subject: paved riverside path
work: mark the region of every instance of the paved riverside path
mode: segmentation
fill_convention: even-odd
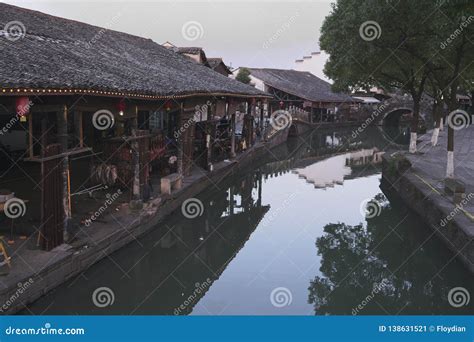
[[[465,184],[465,197],[456,205],[453,200],[453,196],[445,194],[445,186],[447,155],[447,129],[445,128],[440,134],[437,147],[431,145],[431,131],[420,137],[418,144],[418,153],[397,152],[384,157],[383,169],[383,177],[389,186],[393,188],[407,205],[413,210],[433,229],[433,233],[440,237],[454,253],[454,257],[458,257],[466,266],[474,274],[474,126],[455,131],[454,150],[455,178]],[[402,158],[400,163],[394,158],[396,154],[401,154],[410,161],[411,165],[407,170]]]
[[[408,159],[411,161],[413,171],[427,181],[441,193],[444,193],[444,180],[446,175],[447,155],[447,127],[440,133],[437,147],[431,145],[431,131],[421,137],[417,147],[420,154],[411,155],[407,154]],[[466,187],[466,195],[474,194],[474,124],[454,132],[454,145],[455,149],[454,154],[455,178],[463,182]],[[474,197],[462,207],[474,217]]]

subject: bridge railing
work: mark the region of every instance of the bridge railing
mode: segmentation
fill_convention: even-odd
[[[288,108],[288,112],[290,113],[293,120],[299,120],[307,122],[310,122],[310,114],[309,112],[295,106],[291,106]]]

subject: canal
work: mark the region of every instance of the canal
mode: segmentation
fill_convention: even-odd
[[[316,130],[303,137],[293,139],[273,150],[249,169],[229,177],[200,194],[195,201],[198,217],[189,219],[189,212],[176,211],[153,231],[99,262],[84,273],[51,292],[24,310],[22,314],[82,314],[235,315],[417,314],[472,314],[472,305],[456,309],[448,302],[448,293],[454,287],[464,287],[474,294],[474,278],[423,222],[386,189],[381,189],[381,154],[396,143],[407,142],[408,132],[385,132],[378,128],[369,128],[357,135],[350,130],[324,131]]]

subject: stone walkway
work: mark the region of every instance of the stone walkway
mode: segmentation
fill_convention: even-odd
[[[447,155],[447,127],[440,132],[438,145],[433,147],[431,144],[431,131],[420,138],[418,145],[419,154],[413,155],[406,154],[412,165],[412,171],[423,178],[442,194],[444,194],[444,180],[446,175]],[[466,197],[470,194],[473,196],[463,207],[468,214],[472,215],[472,219],[474,219],[474,125],[455,131],[454,147],[455,146],[454,156],[455,172],[455,178],[463,182],[466,187]],[[472,228],[474,229],[474,222]]]
[[[439,236],[454,253],[453,258],[458,257],[470,271],[474,273],[474,125],[455,132],[455,149],[454,154],[455,178],[465,184],[465,196],[455,205],[453,196],[445,193],[445,182],[447,159],[447,128],[440,133],[437,147],[431,146],[431,131],[419,138],[418,153],[398,152],[384,156],[383,178],[391,188],[395,190],[402,200],[424,220],[427,224],[433,228],[433,233]],[[401,154],[410,161],[411,166],[406,170],[407,165],[400,159],[396,158],[396,154]]]

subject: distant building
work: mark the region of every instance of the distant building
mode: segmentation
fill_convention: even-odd
[[[251,84],[258,89],[266,92],[275,97],[270,103],[270,113],[275,110],[282,108],[286,109],[295,107],[309,112],[309,121],[313,122],[328,121],[336,121],[345,117],[349,112],[352,105],[361,101],[354,99],[347,95],[333,92],[330,84],[311,73],[302,71],[279,69],[253,68],[247,68],[250,72]],[[240,69],[238,67],[233,73],[232,77],[236,77]]]
[[[207,59],[210,66],[213,70],[222,74],[223,75],[228,76],[232,73],[227,65],[223,62],[222,58],[209,58]]]
[[[166,42],[161,45],[180,54],[185,56],[198,63],[204,65],[225,76],[229,76],[232,73],[225,63],[223,62],[222,58],[207,58],[204,49],[200,47],[178,47],[167,40]]]

